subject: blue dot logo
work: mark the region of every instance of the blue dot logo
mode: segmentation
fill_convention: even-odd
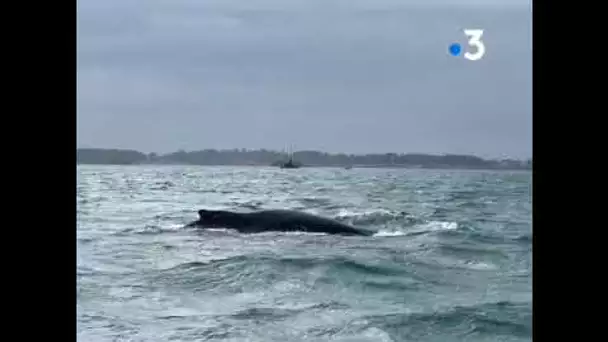
[[[459,55],[461,51],[461,47],[460,44],[456,43],[454,43],[449,46],[449,50],[450,54],[454,56],[458,56]]]

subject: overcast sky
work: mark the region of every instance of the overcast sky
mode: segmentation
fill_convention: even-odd
[[[147,152],[163,152],[212,148],[259,148],[282,149],[292,144],[295,148],[354,153],[381,152],[461,153],[492,157],[530,157],[532,148],[532,50],[530,1],[516,0],[192,0],[78,0],[78,89],[77,138],[79,147],[129,148]],[[449,43],[458,42],[467,48],[463,28],[483,28],[486,53],[482,60],[473,62],[448,54]]]

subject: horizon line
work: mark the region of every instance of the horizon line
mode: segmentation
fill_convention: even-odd
[[[532,156],[522,157],[514,157],[506,155],[502,157],[485,157],[477,154],[469,153],[457,153],[449,152],[435,153],[413,152],[360,152],[356,153],[352,152],[330,152],[321,150],[309,149],[302,149],[298,150],[292,150],[293,154],[304,152],[315,152],[333,155],[361,156],[368,155],[384,155],[388,154],[403,155],[415,155],[438,156],[470,156],[486,160],[532,160]],[[77,150],[89,149],[90,150],[109,150],[134,151],[148,155],[153,153],[160,156],[174,153],[183,152],[187,153],[205,151],[205,150],[226,151],[241,150],[243,149],[247,151],[260,151],[264,150],[270,152],[283,153],[281,154],[287,153],[287,149],[282,150],[278,149],[260,147],[256,148],[235,147],[231,148],[206,148],[186,150],[187,149],[179,149],[168,152],[158,152],[154,151],[148,152],[133,148],[113,147],[76,147]]]

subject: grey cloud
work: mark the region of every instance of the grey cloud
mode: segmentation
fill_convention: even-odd
[[[384,0],[370,1],[132,1],[120,1],[80,1],[78,31],[78,141],[81,146],[129,147],[147,151],[208,148],[257,147],[281,148],[291,143],[301,148],[353,152],[396,152],[469,153],[493,156],[505,154],[524,157],[531,154],[531,14],[528,3],[500,1],[460,3],[443,1],[409,3]],[[447,46],[454,41],[467,44],[461,30],[466,27],[483,27],[487,54],[482,61],[469,62],[447,55]]]

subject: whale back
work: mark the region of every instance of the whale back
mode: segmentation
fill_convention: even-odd
[[[365,235],[370,235],[365,231],[331,219],[302,212],[287,210],[267,210],[263,211],[246,214],[256,218],[251,220],[265,225],[267,229],[282,231],[302,231],[323,233]]]
[[[244,233],[253,233],[269,231],[294,232],[296,231],[318,233],[338,234],[347,235],[374,235],[369,231],[356,228],[329,218],[321,217],[302,212],[287,210],[265,210],[256,212],[242,213],[218,210],[198,210],[199,220],[186,225],[189,227],[210,228],[220,228],[235,229]]]

